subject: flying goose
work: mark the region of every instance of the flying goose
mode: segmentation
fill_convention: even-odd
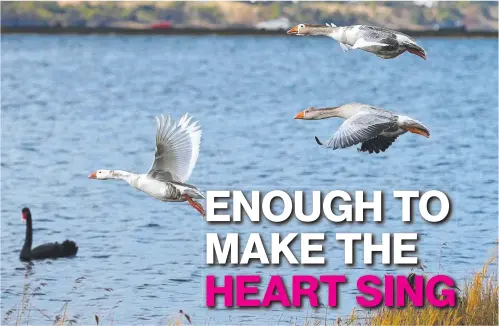
[[[340,45],[344,52],[350,49],[359,49],[373,53],[384,59],[389,59],[394,58],[407,51],[420,57],[426,60],[426,51],[418,45],[413,38],[405,34],[395,31],[379,27],[364,25],[358,25],[338,27],[332,23],[324,25],[302,24],[297,25],[288,31],[287,34],[296,35],[319,35],[331,37],[340,43]]]
[[[350,103],[338,107],[316,108],[308,108],[298,113],[294,119],[313,120],[325,119],[339,116],[345,120],[344,122],[332,137],[324,144],[315,136],[316,141],[319,145],[334,149],[345,148],[358,144],[362,144],[358,151],[363,152],[376,153],[383,152],[401,135],[407,132],[418,134],[428,138],[430,134],[429,130],[418,121],[407,116],[401,115],[379,108],[365,104],[355,103]]]
[[[157,199],[167,202],[181,202],[186,201],[202,215],[205,216],[204,207],[193,199],[203,199],[204,195],[194,186],[186,183],[191,175],[198,158],[202,131],[197,122],[191,122],[192,118],[186,113],[177,124],[170,116],[164,116],[156,117],[156,144],[155,157],[152,166],[147,174],[137,174],[119,170],[98,170],[90,174],[87,178],[100,180],[113,179],[125,180],[133,187]]]

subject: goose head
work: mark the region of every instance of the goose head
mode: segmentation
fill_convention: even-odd
[[[113,171],[107,170],[97,170],[89,175],[88,178],[91,179],[96,179],[103,180],[110,179],[114,178]]]
[[[325,25],[305,24],[299,24],[287,31],[287,34],[292,35],[304,36],[307,35],[326,35],[330,33],[331,27]]]
[[[295,119],[312,120],[317,120],[329,118],[333,117],[338,116],[337,107],[319,108],[310,107],[298,113],[294,118]]]

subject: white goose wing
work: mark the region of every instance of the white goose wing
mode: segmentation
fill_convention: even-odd
[[[198,158],[202,131],[197,121],[191,123],[192,118],[186,113],[177,124],[170,116],[164,116],[156,117],[157,126],[156,127],[156,144],[155,157],[152,165],[148,173],[149,176],[161,181],[168,181],[187,182],[194,168]]]
[[[371,108],[369,110],[361,111],[346,120],[332,137],[325,145],[327,147],[331,147],[334,149],[349,147],[369,140],[378,136],[382,132],[395,126],[398,118],[388,111]]]

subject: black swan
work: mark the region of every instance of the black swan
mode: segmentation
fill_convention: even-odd
[[[20,256],[20,261],[26,261],[51,258],[67,257],[76,255],[78,248],[75,242],[69,240],[65,240],[62,244],[57,243],[49,243],[41,245],[32,249],[32,220],[31,213],[29,208],[22,208],[22,220],[26,222],[26,235],[24,245],[21,251]]]

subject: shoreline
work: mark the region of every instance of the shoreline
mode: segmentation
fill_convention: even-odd
[[[166,36],[171,35],[175,36],[180,35],[231,35],[235,36],[239,35],[262,36],[287,36],[285,30],[261,30],[246,28],[226,28],[216,29],[192,28],[146,29],[109,27],[61,27],[39,26],[1,26],[1,34],[42,34],[55,35],[59,34],[90,35],[94,34],[101,35],[151,35]],[[435,37],[458,38],[498,38],[498,31],[474,31],[452,30],[426,30],[422,31],[408,30],[401,30],[399,31],[414,37]]]

